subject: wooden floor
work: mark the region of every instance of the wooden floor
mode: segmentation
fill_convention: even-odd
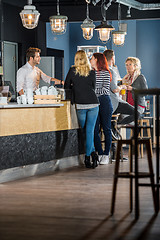
[[[129,214],[129,185],[127,179],[119,179],[115,215],[110,217],[110,211],[114,163],[104,166],[99,166],[95,169],[87,169],[83,167],[78,167],[54,173],[53,175],[48,175],[29,178],[17,181],[0,184],[0,239],[3,240],[58,240],[107,240],[160,240],[160,214],[154,217],[153,205],[150,188],[142,187],[140,193],[140,217],[136,222],[134,219],[134,212]],[[140,165],[143,170],[147,167],[145,157],[139,161]],[[124,161],[121,165],[121,169],[127,169],[129,163]]]

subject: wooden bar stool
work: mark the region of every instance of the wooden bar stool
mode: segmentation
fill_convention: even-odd
[[[135,179],[135,172],[133,169],[133,153],[134,143],[134,139],[120,139],[122,140],[118,140],[117,149],[116,159],[114,175],[113,184],[112,196],[111,207],[111,215],[113,215],[115,206],[116,194],[118,179],[119,178],[126,178],[130,179],[130,212],[132,211],[133,207],[133,179]],[[152,191],[153,201],[155,212],[157,211],[156,195],[155,186],[153,169],[152,162],[151,142],[151,139],[149,138],[144,138],[142,139],[138,139],[138,144],[144,144],[146,145],[147,155],[148,165],[149,171],[147,172],[139,172],[139,169],[138,172],[138,179],[141,178],[150,178],[150,180],[151,184],[150,184]],[[130,153],[130,160],[129,171],[127,172],[119,172],[120,154],[121,149],[123,144],[127,144],[130,145],[131,150]],[[142,186],[146,186],[146,184],[140,183],[139,182],[137,187]]]
[[[144,137],[147,138],[145,137],[150,138],[151,138],[151,131],[150,127],[151,128],[150,124],[149,119],[142,119],[138,120],[138,126],[140,130],[138,136],[138,137],[143,139],[144,135],[144,131],[146,128],[147,132],[147,136]],[[128,125],[121,126],[121,128],[131,129],[130,136],[130,138],[132,138],[135,130],[134,127],[134,125],[132,125],[128,124]],[[138,155],[141,155],[141,158],[143,158],[143,145],[145,144],[141,143],[143,144],[139,144],[138,149]],[[129,154],[128,154],[130,157],[130,144],[129,147]],[[151,154],[152,152],[152,147],[151,148]],[[152,146],[152,142],[151,141],[151,146]]]
[[[146,128],[147,132],[147,137],[151,138],[151,131],[150,126],[151,128],[149,119],[146,118],[148,117],[145,117],[139,120],[138,121],[139,125],[141,128],[140,133],[140,137],[143,138],[144,136],[144,131]],[[140,150],[141,158],[143,158],[143,144],[140,145]]]

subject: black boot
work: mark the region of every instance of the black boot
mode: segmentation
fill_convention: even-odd
[[[85,161],[84,161],[86,168],[92,168],[92,166],[90,160],[90,156],[85,156]]]
[[[98,166],[98,162],[97,164],[98,160],[98,156],[95,151],[91,153],[92,159],[92,167],[94,168]]]

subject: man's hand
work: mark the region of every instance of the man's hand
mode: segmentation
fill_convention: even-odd
[[[60,84],[64,85],[64,81],[54,78],[51,78],[51,81],[55,82],[55,84]]]
[[[24,93],[24,92],[22,88],[19,92],[18,92],[20,96],[25,94]]]

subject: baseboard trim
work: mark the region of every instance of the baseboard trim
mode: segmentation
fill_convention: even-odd
[[[69,157],[67,157],[60,159],[53,160],[46,162],[18,167],[2,170],[0,172],[0,183],[3,183],[16,180],[25,178],[29,177],[43,174],[47,173],[51,173],[57,171],[58,171],[76,166],[81,166],[83,159],[84,155],[82,153],[81,155]]]

